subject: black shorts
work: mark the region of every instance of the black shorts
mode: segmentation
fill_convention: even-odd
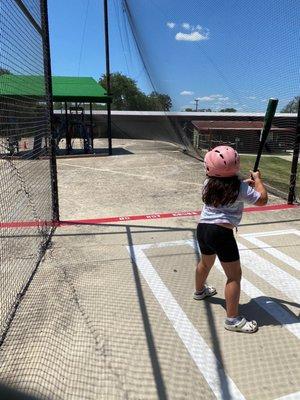
[[[201,253],[205,255],[211,255],[216,254],[220,261],[227,262],[231,262],[239,260],[239,252],[235,238],[232,229],[221,226],[215,224],[199,223],[197,227],[197,238]]]

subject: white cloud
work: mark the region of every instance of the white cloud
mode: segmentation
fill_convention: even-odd
[[[187,30],[190,30],[191,29],[191,25],[189,23],[185,22],[183,24],[182,22],[182,26],[181,24],[182,28],[183,28]]]
[[[172,29],[177,25],[173,22],[167,22],[166,26],[167,25],[170,29]]]
[[[194,92],[186,90],[185,90],[181,92],[180,95],[185,96],[190,96],[194,94]]]
[[[251,100],[255,100],[256,98],[256,96],[248,96],[247,98]]]
[[[202,101],[208,102],[211,101],[215,101],[215,99],[209,96],[204,96],[202,97],[201,97],[197,100]]]
[[[194,31],[190,33],[185,33],[179,32],[176,34],[175,39],[178,41],[193,41],[191,42],[199,41],[208,40],[209,36],[209,34],[207,33],[201,33],[197,31]]]
[[[219,102],[224,102],[229,100],[229,97],[223,96],[225,95],[217,94],[212,94],[208,96],[198,97],[199,101],[210,102],[215,102],[217,101],[219,105],[221,103]]]
[[[186,41],[195,42],[207,40],[209,39],[209,33],[210,35],[209,29],[205,28],[198,24],[196,26],[192,25],[188,22],[182,22],[180,25],[182,29],[183,29],[189,32],[184,32],[178,31],[174,38],[178,41]],[[174,22],[167,22],[166,24],[170,29],[174,29],[176,25]]]

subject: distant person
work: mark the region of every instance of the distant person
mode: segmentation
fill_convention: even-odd
[[[240,283],[242,274],[238,247],[233,232],[240,222],[242,217],[244,202],[260,206],[265,205],[268,200],[267,192],[261,179],[260,172],[251,172],[251,178],[243,182],[238,176],[240,168],[240,157],[234,149],[227,145],[216,147],[207,153],[204,160],[207,178],[203,185],[202,199],[204,203],[199,223],[197,227],[197,238],[201,253],[201,258],[196,270],[194,300],[201,300],[217,293],[215,287],[204,285],[217,255],[227,277],[225,289],[225,294],[227,317],[224,323],[225,330],[250,333],[256,332],[258,328],[256,321],[248,321],[239,314]]]

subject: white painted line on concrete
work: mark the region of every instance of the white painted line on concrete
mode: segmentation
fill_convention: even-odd
[[[240,235],[246,238],[246,237],[250,236],[248,237],[257,237],[270,236],[283,235],[294,234],[300,236],[300,231],[296,229],[289,229],[285,230],[267,231],[262,232],[250,233]]]
[[[244,238],[256,246],[260,249],[274,257],[287,264],[297,270],[300,271],[300,262],[282,252],[262,241],[253,236],[246,236],[242,235],[240,236]]]
[[[162,242],[145,244],[141,245],[143,249],[143,250],[147,250],[151,248],[159,248],[170,247],[186,245],[190,245],[189,240],[177,240],[179,241]]]
[[[80,165],[76,164],[72,164],[63,162],[61,162],[58,164],[77,168],[86,169],[103,172],[128,176],[143,179],[147,179],[157,181],[157,175],[153,176],[154,175],[147,175],[130,173],[123,171],[118,171],[105,168],[99,168]],[[200,188],[200,184],[195,182],[184,181],[176,180],[172,180],[169,178],[159,177],[160,182],[161,181],[166,181],[176,183],[181,183],[196,186]]]
[[[190,321],[169,290],[165,285],[159,276],[144,252],[144,249],[155,247],[155,243],[150,245],[141,245],[127,246],[128,251],[139,270],[148,284],[153,294],[157,300],[179,336],[199,370],[204,377],[217,399],[222,400],[237,399],[244,399],[244,397],[238,389],[230,377],[227,375],[212,351],[199,333]],[[187,241],[180,241],[184,244],[188,244]],[[164,246],[156,246],[159,247],[166,247]]]
[[[189,320],[170,292],[162,281],[143,251],[152,248],[161,248],[174,246],[189,245],[198,250],[197,241],[189,240],[183,240],[148,244],[133,246],[134,260],[147,283],[180,337],[198,368],[205,378],[213,391],[218,398],[224,400],[225,398],[222,392],[222,383],[226,382],[231,391],[237,389],[237,397],[234,395],[231,399],[245,398],[238,390],[231,379],[222,371],[221,382],[217,384],[219,377],[216,372],[216,368],[218,368],[218,361],[201,336]],[[261,291],[249,282],[247,279],[243,278],[241,289],[260,306],[292,334],[300,340],[300,326],[299,319],[287,311],[275,301],[269,298]],[[276,400],[300,400],[300,391],[283,397]],[[216,265],[218,270],[224,273],[220,263],[217,260]],[[209,365],[215,365],[215,370],[211,371],[206,367]],[[126,247],[130,253],[130,246]],[[244,248],[242,256],[246,253]],[[248,254],[253,253],[248,249]],[[276,234],[282,234],[277,231]],[[200,348],[205,351],[199,351]]]
[[[300,320],[275,301],[268,297],[260,290],[249,281],[243,277],[241,285],[241,289],[261,307],[290,332],[300,340]],[[143,249],[146,250],[152,248],[160,248],[185,245],[189,245],[198,251],[199,251],[197,242],[193,240],[188,239],[186,240],[182,240],[147,244],[143,245]],[[242,264],[246,265],[249,269],[253,269],[253,259],[255,260],[256,253],[248,249],[247,260],[244,259],[245,251],[241,252],[241,258]],[[216,265],[219,271],[224,273],[220,263],[216,259]],[[269,274],[264,274],[263,279],[269,283]],[[279,268],[272,264],[272,269],[276,271],[283,271]],[[297,279],[297,289],[299,292],[299,282]],[[286,293],[285,287],[284,285],[282,292]],[[264,263],[266,261],[260,256]],[[281,274],[278,279],[280,282]],[[291,276],[287,274],[289,278]]]
[[[282,270],[278,267],[269,261],[258,255],[254,252],[250,250],[245,246],[238,242],[242,264],[272,286],[283,293],[293,301],[300,303],[300,281],[288,273]]]
[[[298,392],[292,393],[288,395],[275,399],[277,400],[300,400],[300,391]]]
[[[274,300],[268,297],[260,290],[249,281],[246,278],[242,277],[241,285],[241,289],[246,295],[252,299],[262,308],[268,313],[276,320],[285,328],[296,337],[300,340],[300,320],[295,316],[284,308]],[[195,249],[199,252],[198,244],[193,240],[188,240],[189,244]],[[215,266],[216,264],[217,269],[225,275],[225,274],[219,260],[216,259]]]

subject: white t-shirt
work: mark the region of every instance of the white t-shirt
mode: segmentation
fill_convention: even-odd
[[[229,223],[237,227],[241,220],[244,206],[244,202],[250,204],[254,204],[260,197],[260,193],[254,189],[245,182],[242,181],[240,187],[239,194],[237,200],[233,204],[222,206],[215,207],[213,206],[209,206],[205,204],[203,208],[201,213],[199,222],[204,223],[218,224],[223,223]]]

